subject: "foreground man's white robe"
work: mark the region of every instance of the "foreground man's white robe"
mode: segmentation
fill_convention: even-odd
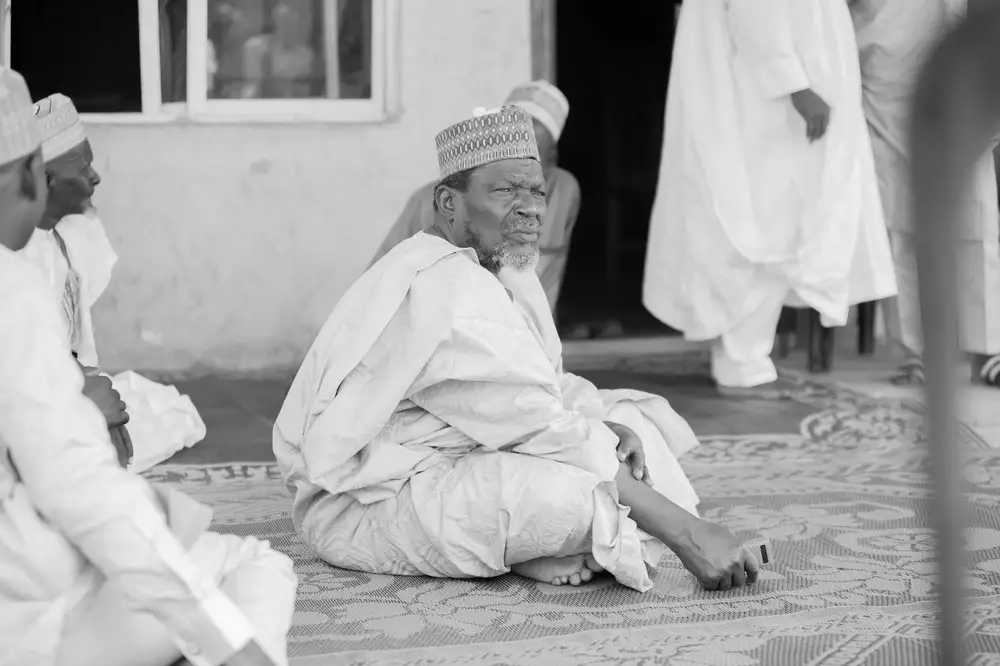
[[[496,576],[509,572],[511,565],[541,557],[589,552],[622,583],[640,591],[651,588],[645,562],[656,564],[665,548],[641,533],[617,498],[617,438],[602,421],[621,422],[641,436],[655,489],[694,514],[698,499],[675,458],[698,443],[692,431],[663,398],[635,391],[600,391],[583,379],[562,371],[561,347],[543,289],[534,272],[501,271],[501,280],[480,266],[473,250],[462,250],[437,237],[419,233],[396,246],[346,293],[324,326],[297,375],[274,427],[274,450],[286,480],[295,493],[293,519],[301,538],[325,561],[344,568],[381,573],[463,578]]]
[[[773,381],[777,375],[769,356],[782,304],[807,305],[819,311],[826,325],[845,325],[850,305],[894,295],[896,287],[862,106],[857,53],[852,22],[846,0],[699,0],[681,5],[666,111],[662,161],[647,250],[643,303],[652,314],[693,340],[715,340],[712,371],[720,385],[753,386]],[[826,136],[810,145],[804,122],[792,105],[790,94],[810,87],[832,107]]]
[[[287,664],[285,639],[293,613],[296,579],[290,559],[271,550],[265,542],[206,532],[212,511],[172,489],[154,489],[142,479],[120,469],[102,415],[82,394],[83,378],[71,356],[60,314],[50,286],[25,258],[0,246],[0,647],[0,664],[7,666],[41,666],[124,662],[144,645],[145,630],[162,635],[164,625],[182,652],[194,666],[216,666],[254,637],[277,664]],[[107,641],[109,625],[121,629],[120,640]],[[149,620],[135,620],[138,610],[150,613]],[[119,625],[130,609],[133,621]]]
[[[55,228],[65,244],[68,260],[53,232],[37,229],[29,243],[22,251],[45,275],[55,297],[64,303],[63,318],[71,344],[81,364],[87,367],[100,367],[90,310],[109,284],[113,268],[118,258],[108,240],[102,222],[93,214],[67,216]],[[133,441],[134,457],[128,469],[139,474],[166,460],[179,451],[203,440],[206,434],[206,427],[193,403],[173,387],[159,384],[131,371],[125,371],[111,377],[114,387],[127,405],[130,418],[128,428]],[[70,264],[80,280],[77,325],[72,324],[73,314],[65,300],[67,280],[71,279]]]
[[[909,356],[922,357],[923,348],[915,251],[915,236],[912,225],[908,138],[911,97],[923,62],[951,22],[965,15],[966,0],[857,0],[852,7],[856,22],[865,104],[882,201],[900,290],[886,328],[893,339]],[[943,224],[955,224],[959,232],[958,258],[959,282],[960,343],[964,351],[987,355],[1000,354],[1000,213],[998,209],[995,165],[992,154],[985,153],[974,169],[958,220],[942,220]]]

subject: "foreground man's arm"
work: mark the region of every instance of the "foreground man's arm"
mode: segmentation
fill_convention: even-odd
[[[169,529],[151,488],[145,481],[120,469],[109,441],[106,423],[97,408],[81,394],[83,379],[62,336],[58,312],[42,290],[4,295],[5,310],[0,320],[0,351],[3,368],[0,379],[0,436],[8,445],[15,468],[37,511],[69,538],[127,599],[136,610],[147,611],[164,623],[181,652],[195,666],[217,666],[224,663],[269,664],[254,646],[251,625],[235,605],[191,563],[185,550]]]

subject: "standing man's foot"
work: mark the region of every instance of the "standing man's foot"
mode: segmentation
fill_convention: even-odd
[[[992,356],[978,355],[974,357],[972,364],[973,382],[983,385],[1000,388],[1000,354]]]
[[[748,400],[790,400],[793,396],[793,387],[787,382],[780,379],[768,383],[750,387],[736,387],[717,384],[717,390],[720,395],[728,398]]]
[[[925,382],[924,364],[921,358],[911,358],[904,362],[899,368],[898,374],[892,377],[890,381],[893,385],[900,386],[923,386]]]
[[[512,572],[526,578],[556,586],[565,585],[578,586],[591,580],[595,575],[603,570],[592,556],[583,554],[561,558],[549,557],[539,558],[510,566]]]

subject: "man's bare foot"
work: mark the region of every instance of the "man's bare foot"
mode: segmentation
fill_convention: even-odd
[[[779,380],[751,387],[736,387],[717,384],[717,391],[724,397],[749,400],[788,400],[792,398],[793,393],[792,389],[787,383]]]
[[[590,554],[570,556],[562,558],[548,557],[539,558],[522,563],[516,564],[511,567],[512,572],[529,579],[557,586],[569,584],[576,587],[593,579],[594,574],[604,570]]]

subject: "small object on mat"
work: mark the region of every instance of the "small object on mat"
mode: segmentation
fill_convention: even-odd
[[[751,550],[761,566],[768,565],[773,561],[774,557],[772,548],[768,539],[763,537],[758,537],[747,542],[747,545]]]

